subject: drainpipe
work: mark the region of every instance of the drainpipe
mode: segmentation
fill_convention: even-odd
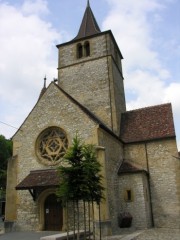
[[[151,215],[152,227],[154,227],[154,218],[153,213],[152,198],[151,193],[150,178],[149,163],[148,154],[147,149],[147,145],[145,142],[145,149],[147,164],[148,178],[149,195],[150,201],[150,209]]]

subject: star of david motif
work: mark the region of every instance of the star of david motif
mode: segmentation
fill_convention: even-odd
[[[59,128],[51,128],[44,132],[43,132],[40,138],[38,150],[38,154],[40,157],[41,158],[49,162],[48,166],[49,165],[52,163],[53,165],[57,163],[61,160],[65,153],[68,147],[68,140],[65,133]]]

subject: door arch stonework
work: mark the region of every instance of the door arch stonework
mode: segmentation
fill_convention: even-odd
[[[45,220],[47,216],[45,216],[45,204],[47,204],[47,203],[46,199],[51,195],[55,195],[56,191],[56,189],[50,189],[43,191],[39,196],[37,204],[38,205],[39,215],[39,229],[40,231],[45,230],[46,230],[45,221]],[[64,217],[64,210],[62,207],[61,211],[63,212],[60,212],[61,216],[60,216],[62,219],[62,223],[58,230],[58,231],[63,230],[64,226],[63,227],[63,222],[65,222],[64,219],[65,215]]]

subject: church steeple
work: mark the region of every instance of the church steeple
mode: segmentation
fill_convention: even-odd
[[[124,92],[124,87],[121,61],[122,56],[117,44],[111,31],[101,31],[92,12],[89,0],[86,0],[86,7],[79,31],[76,37],[70,41],[56,46],[59,50],[58,73],[58,85],[65,91],[100,119],[107,126],[119,136],[120,130],[121,113],[126,111]]]
[[[76,37],[75,36],[75,40],[78,39],[89,36],[94,35],[101,32],[100,28],[99,27],[92,11],[90,5],[89,0],[87,1],[87,5],[82,21],[82,23],[81,23],[79,31]]]

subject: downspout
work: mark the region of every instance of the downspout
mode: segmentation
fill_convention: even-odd
[[[154,218],[153,213],[152,198],[151,193],[150,178],[149,163],[149,161],[147,149],[147,145],[145,142],[145,149],[147,164],[148,178],[149,195],[150,200],[149,198],[150,202],[150,209],[151,215],[152,227],[154,227]]]

